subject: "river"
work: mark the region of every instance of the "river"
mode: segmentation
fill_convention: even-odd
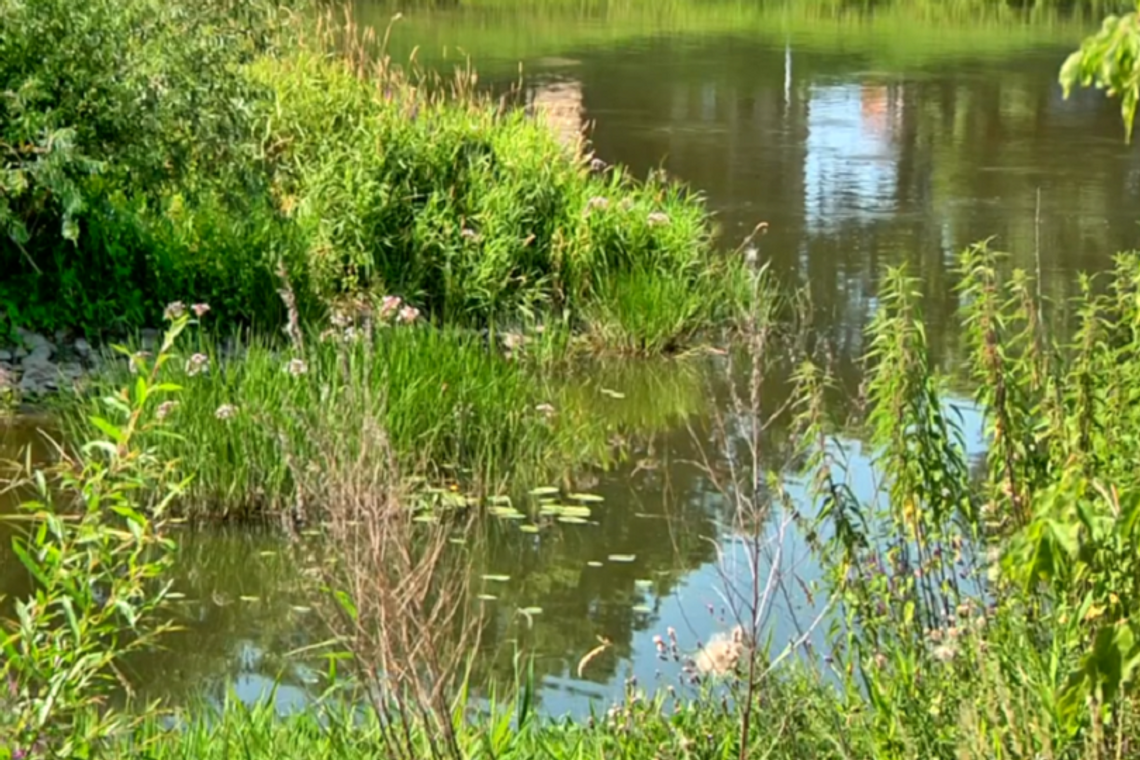
[[[484,86],[501,90],[520,82],[527,99],[554,109],[558,127],[573,130],[591,123],[590,143],[600,159],[627,164],[640,176],[658,167],[704,193],[718,218],[723,244],[731,246],[762,220],[770,225],[760,250],[783,282],[811,289],[815,326],[849,367],[863,351],[862,331],[875,304],[875,285],[887,266],[906,262],[924,290],[931,348],[943,367],[954,367],[961,330],[954,313],[953,255],[966,244],[988,237],[1018,265],[1040,274],[1042,292],[1058,300],[1075,290],[1077,272],[1104,270],[1115,252],[1138,247],[1140,198],[1140,150],[1125,145],[1117,107],[1090,91],[1063,100],[1056,78],[1062,59],[1097,22],[1092,18],[883,10],[877,15],[732,2],[490,4],[490,8],[405,8],[388,41],[392,58],[444,72],[471,59]],[[582,381],[584,388],[617,390],[631,418],[667,398],[686,414],[667,430],[637,441],[633,456],[608,471],[581,473],[575,484],[604,499],[592,506],[592,524],[558,526],[537,537],[506,521],[490,523],[476,548],[476,588],[487,610],[479,672],[509,677],[516,651],[534,655],[544,709],[551,714],[582,713],[593,699],[615,697],[629,676],[648,686],[678,677],[658,659],[654,638],[672,628],[689,649],[731,624],[722,618],[724,574],[740,573],[740,544],[725,525],[725,500],[693,461],[709,448],[714,418],[728,410],[723,358],[619,366]],[[273,531],[232,527],[185,535],[177,575],[181,632],[170,636],[166,650],[131,661],[132,674],[146,693],[176,698],[196,688],[218,696],[229,687],[251,700],[277,680],[282,708],[303,705],[316,679],[286,654],[317,639],[320,629]],[[788,531],[782,560],[808,582],[818,573],[798,532]],[[870,497],[874,471],[858,441],[847,441],[855,490]],[[782,608],[773,615],[777,640],[790,639],[817,610]],[[383,28],[396,9],[362,0],[359,17]],[[33,437],[28,425],[0,431],[0,449],[12,452]],[[970,445],[982,447],[977,411],[961,399]],[[578,662],[602,637],[612,645],[578,675]],[[0,592],[22,585],[20,570],[8,566],[0,576]],[[790,485],[806,512],[801,485]]]

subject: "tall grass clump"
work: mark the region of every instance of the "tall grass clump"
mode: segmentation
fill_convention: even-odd
[[[478,327],[513,323],[533,315],[569,316],[576,326],[612,328],[629,337],[619,345],[636,350],[663,350],[720,320],[734,317],[740,301],[733,274],[739,267],[736,259],[719,257],[712,251],[709,218],[700,198],[657,175],[642,183],[634,182],[620,167],[604,168],[521,111],[503,107],[474,92],[471,80],[436,81],[393,66],[387,58],[369,58],[362,43],[349,43],[349,60],[314,45],[284,59],[263,58],[254,75],[275,91],[267,121],[277,138],[277,193],[306,240],[314,285],[325,298],[371,288],[399,294],[421,306],[432,321]],[[358,40],[351,24],[339,34]]]
[[[166,370],[168,379],[189,391],[159,411],[180,434],[157,433],[146,440],[160,456],[177,460],[196,474],[182,501],[200,516],[294,513],[300,502],[321,505],[296,477],[297,470],[334,472],[326,439],[354,440],[365,450],[370,446],[359,438],[365,420],[382,426],[394,459],[406,475],[477,494],[557,479],[582,464],[607,465],[623,453],[613,438],[651,433],[695,411],[701,391],[679,358],[666,387],[671,395],[657,397],[653,409],[624,408],[618,391],[544,370],[546,342],[560,340],[556,331],[496,334],[427,325],[415,309],[389,296],[372,309],[338,311],[327,330],[311,334],[296,323],[294,339],[281,345],[258,337],[221,341],[207,329],[188,333]],[[89,412],[135,371],[134,360],[111,364],[81,393],[57,403],[68,437],[80,441],[93,430]],[[596,377],[623,388],[640,377],[624,378],[610,370]]]

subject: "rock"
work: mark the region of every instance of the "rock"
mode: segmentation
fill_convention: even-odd
[[[83,338],[78,338],[72,346],[73,349],[77,355],[86,360],[91,356],[92,348],[90,344]]]
[[[77,380],[84,375],[84,369],[82,365],[76,362],[68,362],[59,366],[59,372],[65,377],[72,381]]]
[[[17,360],[22,359],[28,355],[28,351],[21,346],[17,347],[13,353],[13,357]]]
[[[10,362],[14,359],[11,351],[6,349],[4,350],[0,350],[0,362]]]
[[[22,344],[31,352],[47,350],[49,354],[53,353],[56,349],[55,345],[47,338],[40,334],[25,330],[21,328],[17,328],[16,332]]]
[[[51,352],[45,347],[41,347],[23,357],[21,361],[21,366],[26,373],[42,367],[54,370],[54,366],[51,361]]]

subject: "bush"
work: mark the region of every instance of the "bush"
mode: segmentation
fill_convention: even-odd
[[[669,282],[671,291],[698,294],[702,309],[685,309],[672,334],[652,336],[644,345],[659,347],[681,340],[719,316],[733,315],[734,296],[707,288],[739,264],[712,253],[709,217],[699,199],[662,180],[635,184],[619,168],[602,175],[520,110],[504,108],[458,81],[428,83],[358,52],[353,28],[319,30],[267,2],[102,0],[90,3],[0,2],[0,89],[11,94],[0,103],[0,148],[7,154],[0,178],[0,265],[6,273],[0,292],[13,326],[100,334],[157,324],[164,304],[177,300],[210,302],[223,323],[273,329],[285,315],[274,293],[280,264],[290,272],[303,319],[319,313],[327,300],[364,291],[402,294],[435,321],[478,326],[568,310],[577,323],[609,313],[584,308],[588,302],[621,297],[619,273],[637,270]]]

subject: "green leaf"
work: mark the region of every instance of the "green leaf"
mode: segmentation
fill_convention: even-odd
[[[89,420],[95,427],[106,435],[113,441],[118,444],[122,443],[124,439],[124,435],[119,428],[102,417],[96,416],[90,416]]]

